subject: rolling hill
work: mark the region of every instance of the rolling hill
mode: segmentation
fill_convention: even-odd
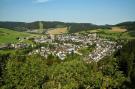
[[[19,32],[8,29],[2,28],[0,28],[0,44],[7,43],[17,42],[19,40],[16,38],[20,37],[18,38],[25,38],[31,36],[33,36],[33,34],[31,34],[23,32]]]
[[[17,31],[22,31],[20,32],[31,30],[40,29],[40,27],[39,23],[42,23],[43,26],[41,27],[44,29],[50,29],[55,28],[53,29],[57,28],[55,29],[59,28],[62,29],[67,27],[68,32],[70,33],[74,33],[82,31],[85,31],[99,29],[111,29],[111,27],[120,27],[124,29],[127,29],[127,31],[135,31],[135,22],[124,22],[114,25],[97,25],[89,23],[68,23],[56,21],[37,21],[28,23],[24,22],[4,22],[0,21],[0,28],[5,28]],[[119,29],[115,29],[116,32]],[[56,33],[56,30],[55,31]],[[59,33],[59,30],[58,31]]]
[[[123,28],[125,28],[130,31],[135,31],[135,21],[131,22],[132,21],[127,22],[123,22],[115,25]]]

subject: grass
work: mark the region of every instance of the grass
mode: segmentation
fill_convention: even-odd
[[[20,38],[25,38],[30,36],[34,36],[34,34],[27,33],[23,32],[19,32],[8,29],[2,28],[0,28],[0,44],[7,43],[14,43],[18,42],[18,38],[17,40],[18,36]]]
[[[63,27],[65,28],[54,28],[53,30],[49,30],[48,33],[51,34],[59,34],[68,33],[67,27]]]
[[[15,50],[8,49],[10,50],[6,49],[8,50],[0,50],[0,54],[5,54],[9,53],[14,54],[15,52]]]
[[[78,50],[78,51],[84,55],[88,55],[91,51],[92,53],[92,51],[94,48],[94,46],[90,46],[92,47],[88,47],[86,48],[84,47]]]
[[[100,37],[106,38],[119,39],[135,39],[135,38],[130,35],[128,31],[122,30],[118,29],[120,30],[112,29],[114,30],[99,30],[98,33]]]

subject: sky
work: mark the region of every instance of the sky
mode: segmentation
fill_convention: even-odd
[[[135,21],[135,0],[0,0],[0,21],[15,21],[24,22],[43,21],[57,21],[68,22],[87,23],[91,23],[100,25],[109,24],[116,24],[121,22],[130,21]]]

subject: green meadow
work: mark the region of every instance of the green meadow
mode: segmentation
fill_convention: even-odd
[[[23,32],[19,32],[8,29],[2,28],[0,28],[0,44],[7,43],[11,43],[18,42],[18,38],[17,40],[18,37],[21,38],[32,36],[34,35],[32,34]]]
[[[131,36],[131,35],[128,31],[122,32],[118,32],[109,30],[105,30],[101,29],[103,30],[98,30],[97,33],[98,33],[100,37],[106,38],[119,39],[125,39],[130,40],[131,39],[135,39],[135,37]]]
[[[87,34],[92,33],[97,33],[99,37],[100,36],[102,38],[108,38],[117,40],[118,39],[123,39],[128,40],[135,39],[135,37],[134,32],[127,31],[123,29],[119,29],[121,28],[117,29],[98,29],[94,30],[82,31],[78,33],[84,34],[89,33]]]

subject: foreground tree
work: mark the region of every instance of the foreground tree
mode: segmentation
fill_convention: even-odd
[[[4,73],[5,85],[2,87],[5,89],[12,89],[10,88],[17,89],[39,89],[42,84],[43,81],[46,75],[46,68],[47,68],[46,64],[43,59],[38,56],[29,56],[31,57],[27,57],[25,61],[23,60],[24,61],[17,59],[11,59],[7,62],[6,66],[5,75]]]
[[[102,72],[103,76],[102,88],[104,89],[105,88],[119,88],[123,85],[122,84],[126,79],[122,71],[120,71],[118,66],[116,58],[113,58],[113,56],[109,56],[111,57],[107,57],[103,59],[100,61],[99,60],[98,67],[99,65],[99,70]]]
[[[44,83],[43,88],[48,89],[77,89],[81,87],[85,87],[85,83],[87,80],[88,78],[89,80],[89,72],[83,61],[77,60],[71,60],[73,61],[69,61],[56,65],[54,65],[49,69],[48,74],[49,78],[48,82]]]
[[[134,86],[135,82],[134,80],[135,78],[135,71],[134,73],[135,67],[135,40],[133,40],[129,41],[126,45],[124,45],[122,49],[118,50],[118,51],[115,56],[117,57],[118,65],[120,70],[123,71],[127,78],[127,82],[126,80],[125,83],[123,85],[130,89],[135,88],[135,84]]]

